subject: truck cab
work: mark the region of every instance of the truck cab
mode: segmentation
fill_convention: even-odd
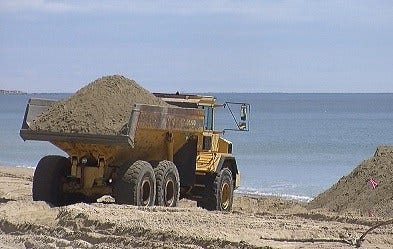
[[[196,178],[195,183],[189,192],[188,198],[196,200],[201,207],[211,210],[227,210],[232,206],[233,198],[233,190],[239,187],[240,183],[240,173],[237,166],[236,160],[232,152],[232,142],[222,137],[224,132],[215,130],[215,108],[221,108],[226,105],[217,104],[217,99],[212,96],[189,95],[181,94],[168,94],[156,93],[155,95],[170,104],[184,108],[195,108],[204,110],[204,124],[203,131],[197,136],[197,145],[196,170],[195,174]]]

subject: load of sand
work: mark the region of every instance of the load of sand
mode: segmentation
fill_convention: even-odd
[[[36,130],[71,133],[80,133],[97,134],[114,135],[119,134],[122,128],[129,120],[133,105],[137,103],[154,105],[167,106],[168,104],[155,96],[147,90],[140,86],[134,81],[123,76],[116,75],[112,76],[106,76],[96,80],[79,90],[73,95],[67,99],[58,102],[53,105],[45,112],[37,118],[31,126],[31,129]]]
[[[366,216],[373,216],[385,218],[393,217],[393,146],[379,146],[376,151],[374,157],[364,161],[348,175],[343,177],[335,184],[331,188],[319,195],[307,205],[311,208],[322,208],[341,213],[355,213]]]

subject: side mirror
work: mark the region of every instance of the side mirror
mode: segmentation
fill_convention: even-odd
[[[242,121],[246,121],[247,119],[247,105],[243,104],[242,104],[240,108],[240,117]]]
[[[247,109],[248,109],[246,104],[242,104],[240,107],[240,118],[241,122],[239,122],[238,126],[240,130],[246,130],[247,128]]]
[[[238,131],[249,131],[249,118],[248,116],[250,112],[250,104],[246,103],[232,102],[225,102],[224,107],[228,109],[233,119],[236,126],[236,128],[227,128],[223,131],[227,130]],[[235,115],[236,111],[236,109],[240,111],[240,119],[239,121],[239,116]]]

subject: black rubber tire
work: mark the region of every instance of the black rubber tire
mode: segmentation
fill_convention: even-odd
[[[197,206],[209,210],[216,210],[220,211],[229,212],[232,210],[234,185],[233,183],[232,172],[228,168],[224,168],[218,173],[214,179],[214,181],[211,185],[207,187],[206,192],[205,198],[197,201]]]
[[[62,156],[50,155],[42,158],[39,162],[34,173],[33,182],[33,186],[32,193],[34,201],[44,201],[49,203],[55,206],[60,206],[65,205],[69,202],[66,199],[62,189],[63,184],[66,180],[66,176],[70,175],[71,165],[70,160]]]
[[[179,174],[176,166],[173,162],[164,160],[160,162],[157,167],[154,168],[154,171],[156,179],[156,205],[161,206],[176,207],[179,200],[180,192],[180,183]]]
[[[138,206],[153,206],[155,201],[156,187],[156,182],[154,172],[152,166],[148,162],[139,160],[139,161],[134,162],[131,166],[123,168],[123,170],[120,170],[119,174],[114,186],[114,196],[116,203],[121,204],[128,204]]]

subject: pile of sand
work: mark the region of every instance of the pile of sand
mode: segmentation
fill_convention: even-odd
[[[38,117],[30,127],[34,130],[40,130],[56,132],[77,133],[100,134],[112,135],[119,134],[123,126],[128,123],[133,105],[137,103],[141,104],[145,104],[166,106],[168,104],[155,96],[147,90],[140,86],[134,81],[122,76],[115,75],[113,76],[106,76],[98,79],[79,90],[73,95],[67,99],[58,102],[49,108],[49,110]]]
[[[348,175],[342,178],[329,189],[318,196],[308,204],[310,208],[326,208],[336,212],[354,212],[362,215],[382,217],[386,218],[393,217],[393,146],[379,146],[376,151],[374,157],[364,161]],[[369,180],[373,180],[377,185],[372,186],[372,182]]]

